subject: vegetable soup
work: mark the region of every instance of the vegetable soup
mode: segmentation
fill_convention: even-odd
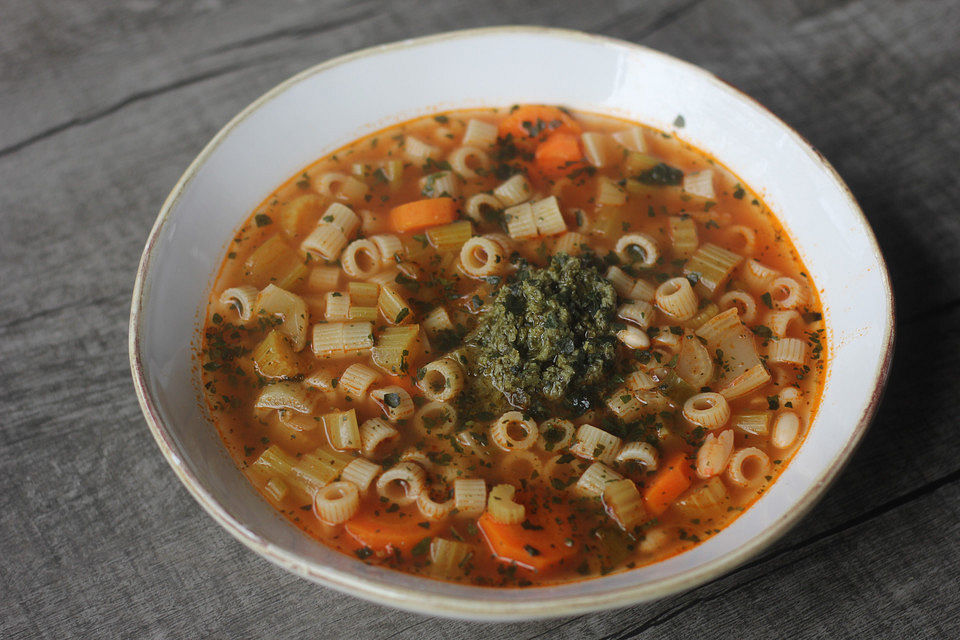
[[[536,586],[589,578],[649,564],[689,549],[729,524],[774,482],[804,438],[825,379],[825,329],[816,290],[791,243],[761,198],[717,161],[673,135],[624,121],[545,105],[440,113],[377,132],[319,160],[285,182],[254,211],[230,244],[208,305],[200,359],[210,412],[232,456],[264,498],[307,534],[364,562],[440,579],[494,587]]]

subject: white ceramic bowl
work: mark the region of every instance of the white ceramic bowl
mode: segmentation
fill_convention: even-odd
[[[876,407],[892,353],[893,308],[887,273],[873,234],[848,189],[825,160],[785,124],[749,98],[699,68],[641,46],[575,32],[530,28],[496,28],[452,33],[368,49],[321,64],[286,81],[250,105],[217,134],[186,171],[162,207],[143,254],[133,296],[130,329],[130,359],[136,388],[145,417],[162,451],[187,489],[224,528],[254,551],[293,572],[327,586],[380,603],[433,615],[493,620],[524,619],[565,615],[631,604],[690,588],[728,571],[768,545],[807,512],[842,467],[863,434]],[[202,311],[218,266],[233,232],[256,204],[294,171],[351,140],[397,122],[443,109],[515,104],[523,102],[552,103],[628,118],[668,131],[679,113],[686,119],[680,136],[715,155],[766,199],[789,233],[821,291],[831,358],[821,406],[804,445],[774,486],[732,525],[692,550],[659,563],[620,574],[559,586],[514,590],[496,590],[434,581],[366,565],[308,538],[261,499],[228,456],[200,401],[198,366],[192,357],[200,336]]]

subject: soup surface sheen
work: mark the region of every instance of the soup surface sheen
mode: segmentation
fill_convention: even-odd
[[[494,587],[544,585],[593,577],[645,565],[684,551],[722,530],[772,484],[793,455],[811,422],[825,376],[825,329],[815,287],[774,217],[756,194],[712,158],[669,134],[624,121],[550,107],[530,105],[439,114],[382,130],[321,159],[280,186],[242,225],[230,245],[208,305],[200,357],[207,403],[228,450],[263,496],[307,534],[362,561],[436,578]]]

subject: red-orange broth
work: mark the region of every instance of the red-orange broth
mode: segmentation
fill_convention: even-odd
[[[230,244],[208,305],[201,356],[206,396],[214,421],[234,459],[265,498],[308,535],[365,562],[441,579],[495,587],[543,585],[595,577],[655,562],[693,547],[730,523],[775,481],[800,444],[814,414],[825,375],[825,329],[815,287],[781,227],[756,193],[711,157],[670,134],[608,117],[532,105],[436,114],[382,130],[320,159],[284,183],[253,212]]]

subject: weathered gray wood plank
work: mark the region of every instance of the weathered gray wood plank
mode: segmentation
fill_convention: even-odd
[[[139,0],[110,4],[72,0],[54,3],[6,2],[0,21],[0,295],[0,630],[2,637],[235,637],[239,636],[559,638],[576,637],[765,637],[784,634],[806,637],[948,637],[960,634],[960,552],[957,548],[960,468],[953,409],[960,398],[960,221],[955,166],[960,153],[960,83],[954,71],[960,61],[960,6],[955,2],[737,2],[722,0],[653,3],[438,1],[288,3],[282,6],[255,1],[180,3]],[[446,621],[390,611],[303,582],[262,561],[226,536],[185,493],[157,451],[139,415],[125,362],[127,308],[137,259],[159,204],[191,158],[228,118],[267,88],[308,65],[363,46],[449,29],[509,22],[569,26],[638,41],[701,64],[758,98],[824,151],[852,187],[877,232],[894,277],[901,322],[895,369],[879,418],[841,479],[809,517],[763,556],[711,584],[661,602],[573,619],[497,626]]]

